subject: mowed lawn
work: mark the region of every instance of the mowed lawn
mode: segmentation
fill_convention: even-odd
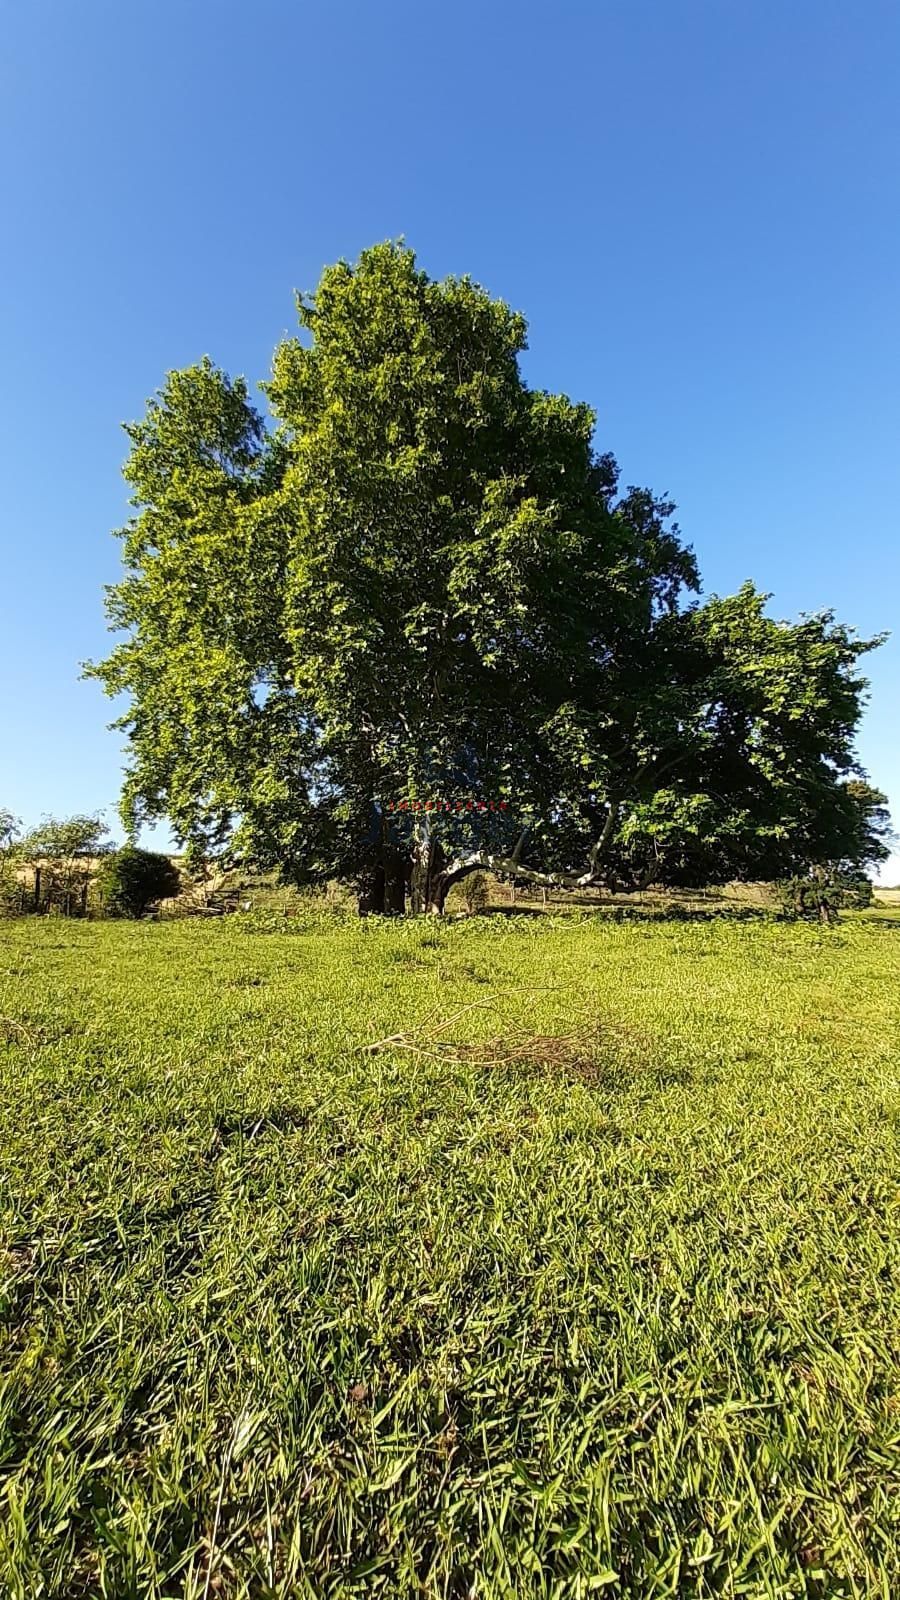
[[[0,1595],[13,1597],[398,1596],[897,1596],[900,1592],[900,1209],[900,926],[849,919],[833,930],[761,922],[627,923],[495,916],[442,925],[310,921],[265,927],[249,918],[136,925],[27,920],[0,924],[0,1115],[2,1338],[0,1361]]]

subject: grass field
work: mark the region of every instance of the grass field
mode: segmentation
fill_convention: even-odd
[[[0,1117],[2,1322],[0,1592],[8,1597],[411,1596],[897,1596],[900,1592],[900,1311],[898,1280],[900,925],[874,916],[823,930],[764,921],[650,924],[492,916],[444,926],[239,918],[137,925],[30,920],[0,924]]]

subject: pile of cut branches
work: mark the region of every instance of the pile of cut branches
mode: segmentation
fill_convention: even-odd
[[[433,1011],[415,1030],[401,1031],[363,1046],[365,1054],[393,1051],[401,1051],[454,1064],[470,1064],[485,1068],[520,1065],[560,1071],[587,1082],[596,1081],[600,1073],[604,1041],[599,1026],[584,1028],[562,1035],[535,1035],[522,1028],[512,1029],[497,1037],[473,1042],[458,1041],[447,1037],[448,1030],[466,1013],[476,1009],[495,1010],[488,1002],[474,1002],[451,1015],[435,1022]]]

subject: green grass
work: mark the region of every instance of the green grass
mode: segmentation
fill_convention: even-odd
[[[888,922],[851,920],[832,930],[769,923],[627,924],[497,917],[443,926],[297,922],[289,933],[246,920],[127,925],[27,921],[0,924],[0,1106],[2,1354],[0,1358],[0,1593],[8,1597],[401,1596],[896,1596],[900,1591],[900,1310],[897,1293],[899,929]],[[426,1053],[364,1045],[400,1031],[417,1036],[459,1012]],[[507,1040],[575,1035],[509,1060]]]

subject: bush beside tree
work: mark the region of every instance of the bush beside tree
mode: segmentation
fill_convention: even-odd
[[[462,882],[462,894],[465,906],[470,915],[476,915],[485,910],[489,903],[490,895],[489,881],[486,873],[475,871]]]
[[[818,869],[782,881],[778,887],[782,915],[791,920],[817,921],[827,923],[834,922],[841,910],[868,908],[874,901],[873,885],[867,877],[853,870],[839,871]]]
[[[172,898],[180,892],[180,877],[177,869],[166,855],[126,845],[105,860],[98,875],[97,886],[103,908],[109,915],[136,918],[141,916],[153,905],[164,899]]]

